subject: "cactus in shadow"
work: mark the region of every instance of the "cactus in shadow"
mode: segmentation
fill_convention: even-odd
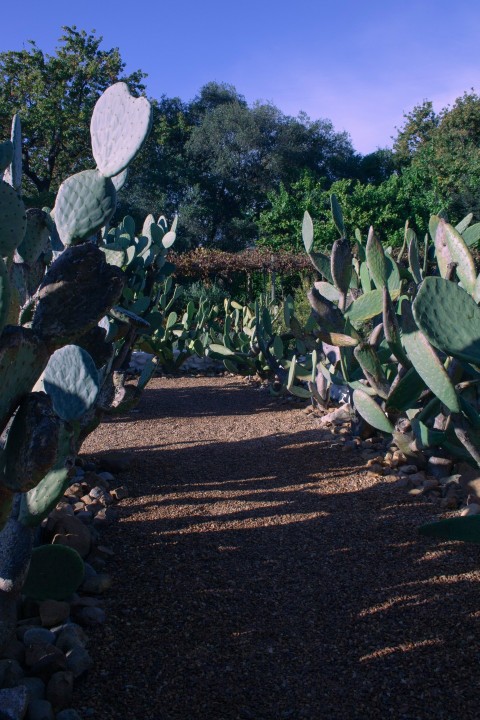
[[[96,105],[91,128],[93,153],[98,167],[70,177],[60,186],[53,210],[26,210],[19,194],[21,185],[21,143],[19,118],[14,119],[11,139],[0,146],[0,254],[0,374],[2,381],[2,395],[0,401],[0,430],[3,434],[0,452],[0,562],[0,649],[8,639],[14,625],[16,600],[27,574],[32,548],[32,532],[58,501],[69,482],[69,475],[84,432],[99,400],[101,386],[112,372],[117,348],[106,342],[106,330],[97,326],[120,299],[128,278],[119,265],[109,263],[107,256],[91,236],[109,221],[115,208],[117,187],[121,185],[119,177],[141,148],[151,126],[151,107],[145,99],[131,97],[125,84],[119,83],[105,92]],[[101,370],[81,344],[95,346],[100,334],[104,342],[100,352],[94,353]],[[45,564],[59,577],[53,558]]]

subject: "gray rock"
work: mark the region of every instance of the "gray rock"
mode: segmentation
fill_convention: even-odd
[[[67,662],[64,654],[60,649],[53,645],[42,645],[36,644],[27,647],[25,662],[30,671],[34,675],[40,675],[43,679],[50,676],[55,672],[66,669]]]
[[[90,555],[90,563],[97,573],[99,572],[103,572],[107,563],[106,562],[105,560],[100,557],[91,557]]]
[[[24,677],[19,683],[27,688],[29,703],[33,700],[41,700],[45,699],[45,684],[40,678],[34,677]]]
[[[84,631],[81,626],[75,623],[68,623],[60,629],[56,645],[62,652],[66,652],[78,647],[84,648],[88,641]]]
[[[46,700],[34,700],[29,703],[26,718],[26,720],[54,720],[54,714],[53,709],[51,703]]]
[[[83,523],[87,525],[91,522],[93,517],[92,513],[85,509],[83,510],[77,511],[75,516]]]
[[[67,669],[73,673],[74,678],[78,678],[91,668],[93,665],[93,660],[85,649],[79,646],[77,646],[67,652],[66,658],[67,664]]]
[[[90,578],[96,577],[97,573],[96,571],[93,567],[89,562],[84,562],[85,572],[84,577],[84,581]]]
[[[426,479],[426,474],[422,471],[419,472],[410,474],[408,478],[412,485],[417,486],[423,485],[425,483]]]
[[[25,674],[20,664],[16,660],[8,659],[2,659],[0,662],[0,686],[4,688],[13,688],[20,684],[21,681]]]
[[[31,627],[25,631],[23,637],[23,641],[26,646],[35,644],[52,645],[56,643],[56,637],[54,633],[50,630],[46,628],[42,627]]]
[[[439,479],[449,476],[452,470],[453,466],[453,462],[451,459],[442,457],[435,456],[431,456],[428,461],[428,473]]]
[[[107,495],[105,488],[98,486],[96,486],[91,489],[89,494],[91,498],[92,498],[96,500],[100,499],[103,500],[104,496]]]
[[[22,720],[25,716],[28,703],[28,696],[26,686],[18,686],[18,687],[0,690],[0,720]]]
[[[70,613],[70,608],[69,603],[50,599],[44,601],[39,604],[39,612],[42,623],[43,626],[49,628],[60,624],[66,621]]]
[[[112,513],[112,508],[104,508],[98,512],[94,518],[93,523],[94,528],[98,528],[108,526],[113,520],[117,516],[113,511]]]
[[[115,481],[115,476],[111,473],[106,471],[102,471],[102,472],[97,473],[100,478],[109,483]]]
[[[82,720],[82,719],[78,712],[72,708],[68,708],[61,711],[56,715],[56,720]]]
[[[405,474],[409,475],[414,474],[418,472],[418,468],[417,465],[412,464],[408,464],[406,465],[401,465],[398,469],[401,474]]]
[[[95,627],[104,623],[106,619],[106,614],[104,610],[98,607],[84,607],[77,613],[76,618],[81,624],[87,627]]]
[[[121,485],[110,492],[111,497],[116,500],[120,500],[129,497],[129,493],[130,494],[128,489],[125,485]]]
[[[3,658],[8,659],[16,660],[20,663],[24,663],[25,653],[25,648],[22,642],[14,637],[12,637],[5,645],[3,648],[2,653]]]
[[[103,545],[99,545],[95,550],[95,555],[98,557],[105,559],[109,559],[115,556],[115,554],[114,550],[107,546]]]
[[[72,672],[68,671],[54,673],[48,683],[46,690],[46,697],[55,709],[62,709],[67,707],[71,704],[73,696],[74,679]]]
[[[52,544],[63,544],[76,550],[82,558],[86,557],[90,551],[91,541],[91,536],[87,527],[75,516],[67,516],[57,520],[53,529],[54,536]]]

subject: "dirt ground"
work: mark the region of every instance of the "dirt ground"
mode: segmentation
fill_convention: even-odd
[[[108,622],[93,634],[90,649],[96,666],[78,687],[75,707],[97,720],[458,720],[479,719],[480,617],[480,551],[477,546],[438,542],[420,537],[415,528],[438,515],[438,507],[425,500],[411,497],[391,479],[369,475],[356,451],[342,452],[338,436],[323,433],[300,405],[285,405],[234,377],[156,379],[146,391],[137,412],[102,424],[86,443],[83,453],[100,459],[106,450],[122,450],[135,455],[134,469],[122,475],[132,494],[118,505],[120,518],[105,531],[103,542],[116,551],[108,567],[114,585],[104,598]]]

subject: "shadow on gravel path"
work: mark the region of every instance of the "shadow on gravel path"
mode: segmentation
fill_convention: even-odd
[[[77,690],[77,707],[93,707],[96,720],[430,720],[466,720],[479,718],[477,689],[480,654],[479,549],[453,543],[440,544],[417,537],[416,527],[436,514],[435,506],[411,498],[387,478],[371,478],[355,453],[343,453],[337,437],[322,434],[298,406],[284,406],[233,378],[156,380],[145,395],[139,413],[100,426],[83,450],[101,460],[102,448],[135,450],[136,466],[127,479],[134,495],[120,504],[120,521],[108,528],[103,540],[117,551],[109,567],[115,582],[105,599],[107,623],[94,638],[95,671]]]

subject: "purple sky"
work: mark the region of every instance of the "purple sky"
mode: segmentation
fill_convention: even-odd
[[[476,0],[456,0],[455,4],[444,0],[382,0],[339,0],[335,2],[320,0],[244,0],[240,3],[216,0],[145,1],[137,3],[85,0],[70,4],[62,0],[25,0],[18,6],[10,2],[3,11],[3,31],[0,36],[0,51],[20,49],[31,38],[46,52],[53,52],[64,24],[102,34],[104,49],[118,46],[129,71],[139,68],[148,73],[147,94],[157,98],[163,93],[188,100],[194,97],[202,85],[211,80],[231,83],[250,101],[269,100],[287,114],[295,115],[303,109],[312,118],[330,118],[337,130],[347,130],[357,151],[366,153],[391,144],[391,137],[402,123],[403,114],[425,99],[432,100],[437,111],[471,88],[480,89],[480,3]]]

